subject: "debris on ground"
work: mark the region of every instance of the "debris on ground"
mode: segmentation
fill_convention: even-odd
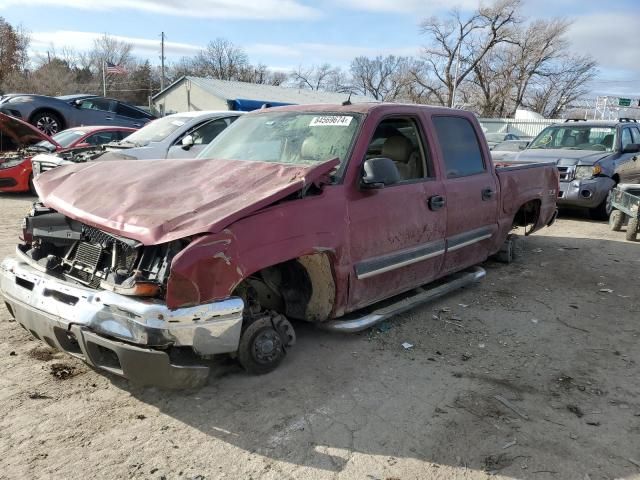
[[[9,354],[9,356],[17,356],[17,353],[15,351],[11,351]]]
[[[65,380],[72,377],[76,374],[76,368],[71,365],[63,363],[55,363],[50,366],[50,371],[51,375],[60,380]]]
[[[33,359],[45,362],[52,360],[54,352],[48,347],[42,346],[38,346],[28,351],[27,355]]]
[[[494,398],[499,402],[522,418],[529,421],[529,417],[517,407],[501,395],[495,395]]]
[[[464,352],[461,356],[461,360],[463,361],[467,361],[471,359],[472,358],[472,354],[467,352]]]
[[[502,448],[503,450],[511,447],[517,444],[517,440],[515,438],[514,440],[505,444]]]
[[[28,398],[33,399],[50,399],[53,398],[47,395],[37,392],[33,392],[28,394]]]
[[[580,418],[584,416],[584,412],[576,405],[570,404],[568,405],[567,406],[567,410],[574,414],[579,418]]]
[[[413,344],[406,342],[405,342],[401,344],[403,348],[407,350],[413,348],[414,346]]]
[[[613,293],[614,290],[609,288],[602,288],[598,291],[600,292],[605,293]]]
[[[513,463],[513,459],[508,456],[504,453],[501,453],[497,455],[490,455],[484,458],[483,463],[483,468],[487,473],[491,474],[495,474],[500,470],[511,465]]]
[[[385,333],[389,331],[392,327],[390,323],[387,321],[381,321],[376,327],[377,331],[381,333]]]

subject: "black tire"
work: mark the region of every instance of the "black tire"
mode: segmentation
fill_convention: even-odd
[[[499,252],[495,254],[495,259],[500,262],[508,264],[513,262],[516,256],[515,249],[515,236],[509,235],[503,244]]]
[[[612,211],[609,217],[609,224],[610,230],[615,231],[620,231],[625,219],[625,214],[621,211],[616,209]]]
[[[41,110],[33,115],[30,120],[30,123],[47,135],[52,136],[64,129],[63,121],[59,114],[50,110]]]
[[[237,353],[239,362],[247,372],[259,375],[269,373],[279,366],[286,353],[285,347],[295,344],[295,336],[292,325],[282,316],[271,317],[265,316],[254,321],[244,330],[241,336]]]
[[[639,221],[637,217],[629,218],[625,235],[626,240],[631,241],[636,241],[637,237],[638,229],[639,225]]]
[[[612,191],[610,190],[607,195],[605,199],[601,203],[601,204],[594,208],[589,211],[592,219],[597,220],[608,220],[610,215],[613,210],[612,203]]]

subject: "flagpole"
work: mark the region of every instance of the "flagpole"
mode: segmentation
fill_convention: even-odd
[[[102,64],[102,68],[103,86],[103,96],[106,97],[106,80],[105,65],[105,61],[103,60]]]

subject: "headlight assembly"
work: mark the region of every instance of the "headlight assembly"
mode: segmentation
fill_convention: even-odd
[[[601,173],[603,171],[599,165],[593,166],[577,166],[575,170],[575,179],[579,180],[591,178]]]
[[[16,159],[11,159],[4,162],[0,163],[0,170],[5,169],[11,168],[16,166],[19,165],[25,161],[25,159],[23,158],[14,158]]]

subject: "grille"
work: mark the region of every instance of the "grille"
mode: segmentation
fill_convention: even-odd
[[[102,247],[99,245],[95,245],[83,242],[78,245],[75,255],[74,259],[74,263],[79,263],[93,271],[97,269],[102,253]]]
[[[574,173],[574,169],[571,167],[558,167],[559,175],[559,180],[562,181],[571,181],[573,178]]]

